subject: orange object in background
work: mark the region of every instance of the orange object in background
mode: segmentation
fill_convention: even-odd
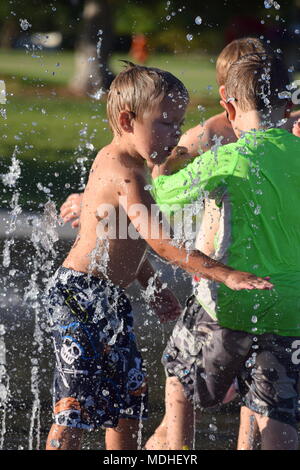
[[[147,39],[144,34],[140,34],[133,36],[130,51],[129,53],[135,61],[140,63],[144,63],[147,61],[149,54],[147,43]]]

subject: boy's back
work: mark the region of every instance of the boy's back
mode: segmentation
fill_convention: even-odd
[[[217,156],[212,153],[204,156],[197,170],[202,175],[201,179],[204,189],[213,192],[223,178],[227,190],[216,196],[223,197],[223,207],[218,235],[216,254],[233,267],[240,266],[245,270],[251,270],[262,275],[269,273],[275,285],[275,289],[266,293],[239,293],[231,292],[223,286],[219,286],[215,300],[215,306],[220,324],[229,328],[258,333],[275,332],[279,334],[296,336],[300,331],[298,324],[298,312],[294,305],[299,305],[300,296],[298,288],[300,281],[300,215],[296,208],[300,205],[299,180],[300,176],[299,139],[285,130],[271,129],[246,134],[238,142],[219,148]],[[198,292],[199,300],[205,304],[202,286],[211,282],[201,280]]]

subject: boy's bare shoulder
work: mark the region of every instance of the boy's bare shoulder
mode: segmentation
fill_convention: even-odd
[[[179,144],[186,147],[191,155],[198,155],[202,151],[206,151],[212,147],[215,143],[214,138],[216,135],[217,137],[224,136],[224,143],[228,143],[232,141],[236,140],[231,126],[226,117],[225,111],[211,117],[202,124],[200,124],[188,130],[181,138]]]
[[[128,184],[134,181],[145,181],[146,175],[145,167],[142,161],[134,158],[127,153],[122,151],[115,145],[109,144],[98,152],[91,169],[91,174],[99,180],[108,180],[118,186],[124,187],[124,183]]]

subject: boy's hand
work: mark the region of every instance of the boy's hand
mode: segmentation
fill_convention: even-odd
[[[65,223],[70,221],[73,220],[71,226],[74,228],[78,227],[79,223],[79,218],[81,210],[81,206],[82,194],[75,193],[70,195],[62,205],[60,209],[60,216],[63,220]]]
[[[187,148],[183,146],[175,146],[167,160],[168,161],[170,165],[170,169],[172,173],[177,171],[185,166],[190,162],[192,157],[191,156],[188,152]]]
[[[172,321],[177,319],[181,313],[181,306],[179,302],[170,289],[166,288],[163,288],[154,294],[154,299],[149,302],[150,307],[153,309],[154,313],[158,316],[161,323],[166,323],[164,322]]]
[[[300,137],[300,119],[296,121],[294,122],[296,123],[294,123],[292,131],[295,136]]]
[[[252,274],[245,272],[237,271],[233,271],[227,275],[226,279],[223,281],[226,286],[233,290],[241,290],[245,289],[250,290],[254,289],[265,290],[269,290],[273,288],[273,284],[269,282],[269,277],[262,278]]]
[[[181,169],[189,163],[193,157],[192,155],[188,153],[187,148],[182,146],[175,146],[171,153],[167,158],[165,162],[159,165],[155,165],[152,171],[152,179],[162,175],[169,175]]]

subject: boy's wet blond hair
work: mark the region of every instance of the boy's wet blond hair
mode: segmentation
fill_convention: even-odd
[[[131,112],[136,120],[142,119],[145,112],[150,111],[161,102],[164,97],[169,96],[172,98],[174,93],[176,99],[180,98],[187,104],[189,97],[187,90],[181,81],[169,72],[156,68],[137,65],[130,62],[126,62],[126,68],[119,73],[113,81],[108,94],[107,105],[107,113],[110,125],[113,132],[121,135],[121,130],[119,124],[119,113],[124,110]]]
[[[227,100],[235,100],[240,110],[245,112],[255,110],[265,112],[288,105],[289,97],[288,86],[290,82],[288,71],[282,58],[275,54],[269,55],[265,53],[251,53],[243,56],[230,66],[225,83],[225,92]]]
[[[231,42],[223,49],[218,57],[216,64],[216,79],[219,86],[224,85],[225,83],[228,71],[232,63],[236,62],[241,56],[252,53],[270,53],[270,47],[260,39],[253,37],[247,37],[245,38],[237,39]]]

